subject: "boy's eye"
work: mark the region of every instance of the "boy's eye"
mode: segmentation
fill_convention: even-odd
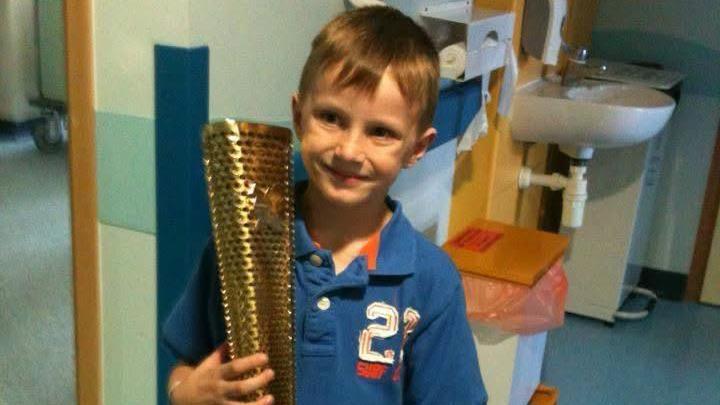
[[[318,113],[318,115],[319,119],[325,123],[332,125],[339,125],[340,121],[340,117],[335,113],[331,111],[322,111]]]
[[[384,127],[375,127],[370,130],[370,134],[375,137],[382,138],[392,138],[397,137],[394,131]]]

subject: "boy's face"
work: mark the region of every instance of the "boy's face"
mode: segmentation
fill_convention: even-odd
[[[383,201],[390,187],[402,168],[413,166],[424,153],[435,137],[436,129],[430,128],[421,133],[417,129],[417,112],[404,99],[396,82],[388,72],[384,74],[374,94],[368,95],[352,87],[342,89],[333,85],[333,70],[319,77],[311,94],[306,94],[301,103],[297,94],[293,96],[292,105],[295,130],[301,142],[301,155],[309,176],[311,187],[331,203],[347,206]]]

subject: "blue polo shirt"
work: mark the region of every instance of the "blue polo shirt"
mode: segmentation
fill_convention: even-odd
[[[446,254],[413,229],[397,202],[388,199],[388,205],[393,212],[392,217],[380,233],[376,256],[369,259],[374,266],[368,267],[368,256],[359,256],[340,274],[336,275],[330,252],[316,246],[310,238],[299,210],[295,212],[295,304],[297,405],[376,404],[420,404],[437,405],[486,403],[487,399],[479,369],[475,347],[465,314],[465,301],[459,274]],[[214,246],[210,243],[204,253],[199,267],[164,325],[162,338],[165,344],[177,358],[191,364],[198,363],[225,340]]]

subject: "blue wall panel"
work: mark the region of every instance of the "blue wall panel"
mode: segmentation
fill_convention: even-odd
[[[157,45],[155,49],[155,108],[157,199],[157,280],[158,336],[161,336],[162,325],[195,269],[202,250],[210,235],[209,214],[201,156],[201,128],[208,120],[208,67],[209,51],[207,47],[185,48]],[[166,384],[168,372],[174,360],[168,351],[158,343],[158,403],[166,403]]]
[[[438,132],[436,139],[430,147],[432,149],[441,145],[463,134],[481,106],[481,92],[482,94],[481,78],[478,78],[444,88],[440,93],[435,115],[433,123]]]

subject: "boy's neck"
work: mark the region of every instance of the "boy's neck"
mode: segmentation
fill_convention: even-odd
[[[379,232],[392,216],[392,213],[387,206],[384,198],[354,207],[340,206],[333,204],[322,197],[321,192],[313,190],[311,183],[303,194],[301,202],[302,212],[307,229],[312,239],[325,249],[335,252],[344,250],[352,245],[362,246],[374,233]]]

